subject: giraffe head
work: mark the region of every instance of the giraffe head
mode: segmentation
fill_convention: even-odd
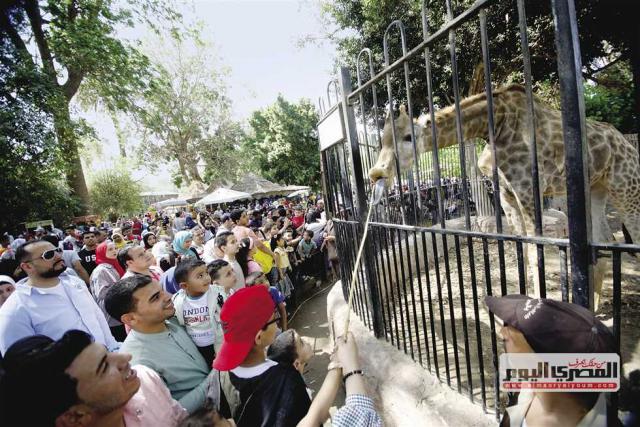
[[[374,197],[374,203],[378,203],[382,197],[385,187],[392,179],[396,172],[396,156],[393,138],[393,129],[391,115],[391,111],[386,117],[383,131],[381,148],[376,162],[368,172],[372,184],[375,184]],[[414,126],[411,119],[407,113],[405,107],[401,105],[398,117],[394,120],[395,126],[400,170],[404,171],[410,168],[413,162],[413,143],[411,129],[413,125],[415,138],[419,139],[420,130],[418,126]]]

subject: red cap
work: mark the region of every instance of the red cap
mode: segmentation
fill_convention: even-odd
[[[220,350],[213,363],[213,368],[222,371],[227,371],[238,367],[245,359],[254,345],[256,335],[270,319],[276,308],[267,288],[263,286],[244,287],[236,292],[224,303],[220,316],[224,333],[224,339]]]

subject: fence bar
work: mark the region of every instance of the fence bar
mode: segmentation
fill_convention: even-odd
[[[448,34],[449,30],[459,27],[474,17],[475,17],[479,10],[496,3],[500,0],[476,0],[476,2],[471,6],[452,20],[448,22],[402,57],[386,67],[366,83],[352,92],[349,98],[355,99],[360,92],[365,90],[383,77],[395,71],[402,66],[404,62],[413,58],[423,53],[424,49],[430,46]],[[426,6],[423,2],[423,9],[428,7],[428,0]]]
[[[415,265],[419,292],[419,299],[422,317],[422,328],[426,353],[427,366],[430,370],[431,368],[429,345],[429,339],[426,324],[426,316],[424,304],[424,299],[420,269],[420,256],[415,256],[416,267]],[[418,238],[418,231],[413,231],[414,243],[416,254],[419,253]],[[427,253],[425,249],[423,252],[423,260],[427,277],[428,277],[428,264]],[[423,249],[424,247],[424,233],[420,233],[423,240]]]
[[[495,321],[494,314],[489,310],[489,321],[491,334],[492,360],[494,371],[494,400],[496,419],[498,422],[500,418],[499,403],[499,371],[497,343]],[[486,295],[489,296],[493,295],[492,288],[489,251],[488,248],[488,241],[486,237],[483,237],[482,240],[484,260],[484,264],[486,288]],[[483,406],[486,411],[486,401],[484,387],[483,390]]]
[[[466,308],[466,304],[464,290],[464,282],[462,260],[459,255],[457,259],[458,281],[460,296],[461,319],[462,321],[464,344],[465,362],[468,385],[469,398],[473,403],[473,381],[471,371],[469,341]],[[455,235],[455,241],[456,253],[460,255],[460,238]],[[458,378],[458,384],[461,383],[460,378]]]
[[[455,31],[452,28],[449,32],[449,43],[452,71],[452,86],[453,90],[456,119],[456,133],[459,149],[459,158],[462,180],[463,203],[465,214],[465,226],[467,230],[471,230],[470,218],[469,193],[466,169],[466,154],[464,144],[464,135],[462,127],[462,115],[460,107],[460,97],[458,81],[458,75],[456,49]],[[446,0],[447,15],[449,20],[453,20],[453,14],[451,4],[451,0]]]
[[[430,53],[428,45],[425,45],[424,50],[425,67],[426,73],[429,113],[430,115],[432,143],[432,159],[438,205],[438,210],[440,225],[443,229],[446,228],[444,201],[444,197],[442,193],[442,188],[441,173],[436,130],[435,125],[435,109],[433,101],[432,80],[430,60]],[[427,16],[427,12],[428,0],[424,0],[422,4],[421,15],[422,13],[422,21],[423,37],[425,40],[429,39],[429,28]]]
[[[524,0],[517,0],[517,5],[519,20],[520,39],[523,58],[525,85],[525,89],[527,101],[529,133],[529,140],[532,183],[533,198],[534,204],[534,223],[536,235],[542,235],[542,211],[541,196],[540,192],[536,134],[537,122],[535,114],[533,93],[532,88],[531,65],[527,32],[526,14]],[[546,293],[545,278],[544,250],[542,245],[537,245],[537,263],[539,283],[539,295],[544,298]]]
[[[433,306],[431,287],[431,283],[429,267],[429,263],[426,240],[426,235],[424,231],[421,231],[425,266],[427,292],[429,315],[430,330],[431,334],[433,350],[434,369],[438,379],[441,380],[439,369],[438,355],[437,350],[435,326],[435,320]],[[434,262],[434,270],[437,263],[438,262]]]
[[[346,136],[351,149],[351,161],[352,171],[355,177],[356,191],[358,207],[358,217],[361,222],[364,230],[364,223],[368,206],[364,184],[363,173],[357,134],[357,130],[353,108],[348,102],[348,96],[352,92],[351,81],[351,77],[348,68],[342,67],[340,71],[340,84],[342,95],[342,103],[344,119],[347,129]],[[372,246],[365,244],[363,263],[364,268],[369,299],[371,303],[371,311],[374,335],[378,338],[384,333],[384,325],[382,317],[382,308],[376,289],[378,285],[374,266],[372,265],[374,254],[372,250]],[[362,238],[367,237],[363,235]]]
[[[556,46],[559,80],[561,92],[561,104],[565,150],[565,166],[567,186],[567,200],[572,282],[572,302],[593,309],[593,260],[590,248],[591,234],[590,201],[585,186],[589,181],[587,163],[583,87],[581,72],[582,69],[574,0],[552,0],[556,39]]]
[[[395,295],[393,287],[393,275],[391,267],[391,258],[389,254],[390,243],[389,245],[390,235],[391,231],[381,227],[384,232],[384,246],[386,249],[383,254],[386,255],[386,260],[387,270],[389,273],[388,280],[389,290],[391,294],[391,300],[386,302],[387,307],[393,308],[392,312],[393,316],[393,322],[395,329],[395,334],[392,334],[392,345],[394,342],[393,336],[395,336],[395,344],[398,349],[400,349],[400,346],[398,334],[399,331],[397,315],[395,308]],[[395,262],[395,255],[394,260]]]
[[[414,327],[414,331],[416,339],[416,345],[418,353],[419,363],[422,364],[422,354],[419,333],[419,329],[417,313],[415,293],[414,287],[414,283],[413,270],[411,262],[407,262],[407,266],[409,278],[409,287],[411,295],[411,300],[413,312]],[[404,232],[406,249],[407,259],[409,260],[414,257],[418,259],[417,253],[417,249],[414,245],[413,253],[410,252],[409,237],[409,232],[406,231]],[[416,275],[419,275],[419,270],[416,270]],[[415,230],[413,233],[415,234]]]
[[[438,259],[438,253],[436,236],[432,231],[431,235],[435,272],[437,291],[437,301],[439,310],[440,324],[442,337],[445,368],[447,383],[450,387],[451,381],[448,351],[446,327],[444,316],[444,312],[440,271]],[[446,236],[443,236],[443,241],[446,241]]]
[[[562,301],[569,302],[569,291],[568,276],[567,253],[567,248],[559,248],[560,264],[560,283],[561,287]]]

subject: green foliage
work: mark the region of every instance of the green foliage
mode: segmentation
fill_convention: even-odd
[[[631,88],[631,73],[629,67],[624,64],[616,64],[616,66],[604,71],[597,76],[598,83],[594,85],[585,85],[584,91],[585,95],[585,108],[587,117],[599,121],[610,123],[623,133],[634,133],[638,131],[635,126],[637,122],[634,109],[634,104],[633,91]]]
[[[143,207],[142,199],[140,195],[141,187],[139,183],[133,180],[127,170],[112,169],[96,173],[90,187],[90,197],[92,212],[99,214],[105,217],[111,217],[115,215],[131,215],[139,213]]]
[[[9,68],[19,67],[29,69],[33,78],[20,80],[16,89],[27,91],[34,87],[46,87],[50,93],[47,99],[33,107],[45,111],[55,133],[56,142],[65,153],[64,173],[75,194],[84,199],[87,195],[84,177],[78,153],[80,134],[69,105],[81,86],[86,98],[98,99],[111,110],[132,110],[136,94],[145,89],[152,83],[148,59],[139,51],[136,45],[117,37],[116,32],[138,24],[149,24],[154,28],[167,25],[175,30],[174,22],[180,17],[172,10],[172,2],[165,0],[136,0],[125,2],[113,0],[49,0],[41,3],[36,0],[23,0],[3,3],[0,7],[0,35],[3,40],[7,40],[19,60],[10,64]]]
[[[262,110],[257,111],[252,114],[250,121],[252,133],[245,141],[244,152],[251,157],[260,173],[266,178],[272,181],[289,184],[308,185],[316,189],[320,187],[320,173],[319,144],[316,129],[318,118],[315,108],[308,100],[302,100],[298,104],[290,103],[280,95],[274,104]]]
[[[407,49],[412,49],[423,40],[421,2],[410,0],[334,0],[322,2],[323,17],[327,22],[325,36],[337,44],[339,63],[348,65],[355,80],[357,52],[366,47],[372,50],[375,73],[379,72],[384,63],[383,38],[388,25],[395,20],[401,20],[406,28]],[[615,58],[619,56],[624,60],[631,58],[630,30],[636,26],[633,0],[583,0],[576,3],[582,60],[587,78],[594,73],[601,58]],[[522,78],[515,81],[523,84],[522,72],[523,66],[518,25],[518,12],[514,1],[495,2],[487,11],[487,28],[493,85],[501,85],[516,73]],[[534,82],[548,81],[555,85],[557,81],[557,66],[551,1],[525,0],[530,56]],[[462,95],[466,95],[475,66],[482,61],[481,37],[477,18],[456,30],[457,77]],[[452,70],[448,39],[445,35],[430,48],[434,102],[438,108],[453,103]],[[423,54],[410,61],[410,81],[414,116],[427,109],[427,85]],[[429,33],[433,34],[448,20],[445,1],[430,1],[428,12]],[[403,68],[390,74],[394,101],[407,103]],[[402,54],[399,33],[396,27],[389,31],[389,63],[395,62]],[[457,16],[476,1],[460,0],[453,3],[453,15]],[[382,107],[388,102],[385,81],[377,86],[378,103]],[[361,62],[363,82],[370,78],[365,55]],[[371,99],[367,99],[367,105],[371,105]]]
[[[181,39],[173,37],[163,40],[156,50],[154,65],[157,71],[155,85],[145,92],[138,111],[140,129],[147,144],[141,154],[152,163],[160,161],[178,163],[178,168],[173,174],[174,182],[189,185],[192,181],[204,182],[196,166],[203,159],[205,163],[205,180],[217,179],[234,173],[241,160],[238,151],[243,135],[241,127],[231,119],[231,102],[227,96],[224,70],[212,53],[213,47],[200,39],[198,31],[192,33],[197,47],[196,51],[189,51]]]
[[[3,203],[0,218],[0,230],[15,230],[21,222],[42,219],[53,219],[56,225],[63,224],[73,217],[77,207],[77,200],[71,196],[69,189],[63,179],[64,159],[55,138],[55,132],[52,125],[53,119],[48,106],[56,102],[55,93],[42,77],[39,70],[32,67],[20,57],[20,52],[5,38],[0,38],[0,110],[0,170],[2,170],[2,183],[0,187],[0,199]],[[26,86],[25,81],[34,83]]]

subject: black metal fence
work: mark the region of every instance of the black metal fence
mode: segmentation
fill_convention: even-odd
[[[594,307],[594,264],[599,260],[604,277],[598,315],[611,323],[623,362],[630,358],[638,339],[633,322],[640,319],[640,263],[631,255],[640,252],[640,246],[598,241],[591,239],[590,205],[580,57],[573,0],[556,0],[552,2],[561,96],[567,198],[568,238],[552,236],[542,202],[545,189],[540,187],[539,144],[529,55],[525,1],[516,0],[524,92],[526,96],[529,156],[523,159],[531,185],[533,208],[530,233],[509,232],[504,223],[504,195],[509,196],[496,161],[501,152],[495,146],[501,135],[496,126],[491,66],[491,42],[487,34],[487,10],[501,1],[479,0],[455,16],[449,0],[445,0],[447,19],[439,29],[430,29],[427,3],[422,8],[423,39],[414,47],[407,46],[404,25],[398,20],[390,24],[384,36],[384,64],[377,74],[368,48],[359,53],[355,80],[347,68],[342,68],[338,81],[328,85],[328,104],[320,106],[323,117],[319,124],[323,181],[327,209],[334,218],[345,296],[351,286],[356,286],[354,311],[377,337],[387,340],[459,392],[499,416],[507,402],[498,387],[498,357],[502,350],[496,337],[496,323],[481,301],[485,295],[532,294]],[[385,107],[392,110],[399,98],[407,103],[409,116],[414,110],[409,68],[422,70],[426,88],[432,146],[428,152],[418,153],[414,128],[411,128],[414,161],[410,170],[401,170],[397,161],[399,140],[392,118],[396,173],[380,206],[375,206],[365,254],[358,271],[359,279],[355,285],[350,280],[372,190],[366,173],[376,162],[382,143],[380,124]],[[487,106],[485,133],[481,141],[465,141],[457,69],[456,30],[475,24],[480,40]],[[430,54],[439,47],[449,49],[456,145],[438,149],[435,112],[445,106],[434,104]],[[400,34],[402,56],[391,63],[389,56],[390,34],[394,31]],[[489,177],[474,172],[479,154],[493,157]],[[492,215],[490,231],[477,229],[478,217]],[[395,93],[391,75],[404,79],[404,93]],[[379,106],[380,94],[386,92],[384,104]],[[449,221],[457,216],[462,219],[454,223]],[[611,400],[617,406],[615,394]]]

